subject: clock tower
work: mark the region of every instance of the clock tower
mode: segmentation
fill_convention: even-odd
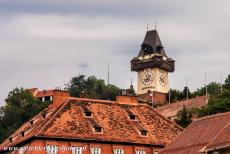
[[[165,52],[164,48],[161,42],[157,31],[155,30],[150,30],[152,31],[147,31],[146,35],[142,44],[141,47],[140,51],[137,57],[134,57],[131,61],[131,69],[132,71],[136,71],[138,73],[137,90],[137,95],[142,98],[144,98],[150,101],[152,101],[156,104],[162,104],[162,105],[167,103],[167,97],[169,90],[169,86],[168,73],[174,71],[175,65],[174,67],[175,62],[174,60],[168,57],[167,56]]]

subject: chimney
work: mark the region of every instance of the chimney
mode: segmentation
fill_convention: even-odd
[[[116,99],[118,103],[123,104],[138,104],[138,101],[136,96],[117,96]]]
[[[67,91],[58,90],[54,90],[53,93],[53,99],[52,97],[53,101],[53,107],[56,108],[63,104],[70,96],[69,92]]]

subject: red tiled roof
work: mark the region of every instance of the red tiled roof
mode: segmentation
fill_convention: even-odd
[[[229,149],[230,145],[230,123],[228,123],[224,129],[209,143],[205,149],[205,150],[210,151],[214,150],[215,149],[219,149],[228,147]]]
[[[54,90],[42,90],[44,91],[39,91],[36,96],[37,97],[51,96],[54,94]]]
[[[159,113],[149,106],[145,104],[126,104],[113,101],[98,100],[82,98],[69,98],[63,105],[56,109],[48,108],[34,117],[34,124],[32,127],[28,121],[12,135],[13,139],[12,143],[9,143],[9,140],[5,140],[0,146],[0,150],[5,146],[12,146],[22,142],[32,137],[66,138],[73,139],[103,141],[114,142],[121,142],[137,144],[160,145],[164,146],[172,141],[183,129],[178,126],[166,118],[160,115]],[[86,117],[82,109],[85,105],[92,113],[92,117]],[[136,115],[137,119],[136,121],[130,120],[127,112],[127,108],[131,112]],[[95,133],[91,127],[99,126],[103,129],[102,133]],[[140,135],[140,127],[148,131],[148,135],[144,137]],[[41,118],[44,111],[48,114],[45,120]],[[21,131],[25,131],[25,137],[20,137]]]
[[[229,126],[230,120],[230,112],[225,112],[227,113],[218,114],[201,118],[194,122],[171,143],[160,153],[163,154],[170,154],[174,153],[179,154],[185,154],[183,153],[190,154],[198,153],[201,151],[211,142],[212,144],[212,140],[215,139],[218,134],[223,130],[224,133],[224,128],[228,128],[225,126]]]
[[[173,103],[163,106],[156,108],[157,111],[166,117],[174,117],[176,116],[178,111],[182,110],[184,106],[189,109],[194,108],[199,108],[207,104],[206,100],[206,96],[199,96],[188,100],[184,100],[179,102]]]

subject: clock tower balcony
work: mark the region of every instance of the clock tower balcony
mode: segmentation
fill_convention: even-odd
[[[146,68],[159,68],[168,72],[174,72],[175,68],[175,61],[170,58],[167,58],[165,61],[162,55],[156,56],[156,55],[154,56],[153,57],[149,59],[145,59],[141,60],[140,59],[136,57],[132,59],[131,64],[131,71],[136,71],[136,72],[140,70],[142,70]]]

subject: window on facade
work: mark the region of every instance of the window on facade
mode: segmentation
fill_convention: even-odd
[[[72,154],[83,154],[83,147],[72,147]]]
[[[46,96],[44,99],[44,101],[51,101],[51,96]]]
[[[92,148],[91,149],[91,154],[101,154],[101,148],[94,147]]]
[[[145,150],[136,150],[136,154],[146,154]]]
[[[124,154],[124,150],[122,149],[115,149],[114,152],[114,154]]]
[[[57,154],[58,148],[56,145],[47,145],[46,148],[47,154]]]
[[[154,150],[153,154],[159,154],[159,152],[155,151]]]

